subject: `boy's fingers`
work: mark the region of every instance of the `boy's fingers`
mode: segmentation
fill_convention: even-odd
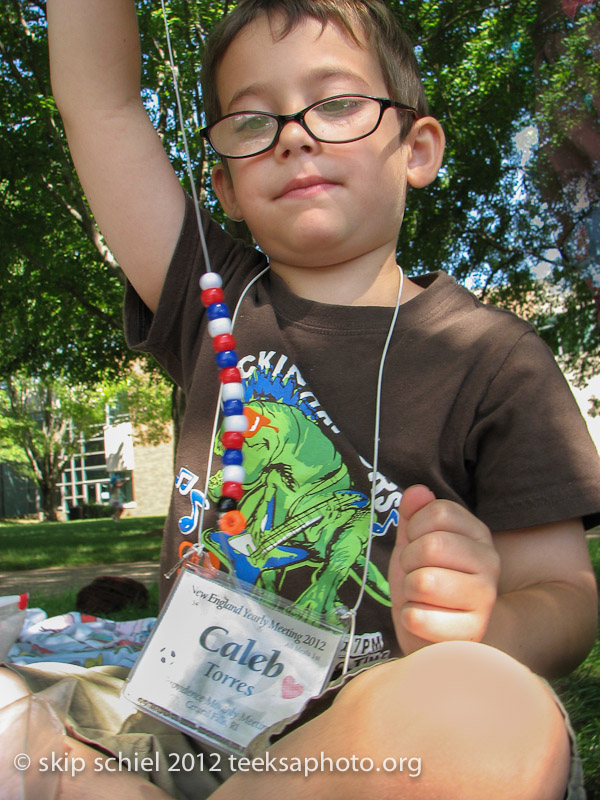
[[[399,507],[399,528],[402,527],[402,534],[405,542],[413,542],[422,536],[435,532],[444,532],[458,534],[479,542],[491,543],[491,534],[489,528],[480,520],[464,507],[454,502],[446,500],[437,500],[432,492],[424,486],[419,485],[411,487],[405,491]]]
[[[497,595],[495,584],[488,580],[487,575],[472,573],[462,573],[450,569],[426,567],[415,570],[406,575],[403,586],[404,597],[407,604],[417,605],[426,610],[461,611],[469,611],[481,614],[481,609],[493,606]]]
[[[407,488],[403,493],[399,507],[399,517],[406,522],[419,510],[427,505],[436,499],[435,495],[427,486],[416,484]]]
[[[436,567],[454,570],[465,573],[475,573],[480,572],[483,564],[494,564],[494,558],[487,543],[454,533],[445,531],[435,531],[418,537],[402,550],[400,557],[402,567],[407,574],[422,567]]]
[[[400,642],[406,633],[411,647],[411,636],[418,640],[432,642],[459,639],[482,640],[496,596],[499,571],[499,558],[493,547],[491,534],[487,526],[458,503],[437,499],[432,491],[420,484],[405,489],[399,508],[398,534],[388,576],[392,601],[392,613]]]
[[[485,620],[475,612],[434,608],[428,607],[420,604],[408,603],[403,608],[401,614],[401,623],[408,632],[419,639],[430,642],[454,641],[458,640],[471,641],[481,641],[485,633],[486,627]]]

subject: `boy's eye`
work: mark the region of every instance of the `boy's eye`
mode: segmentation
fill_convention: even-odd
[[[259,135],[271,129],[274,124],[274,120],[270,117],[259,115],[241,115],[235,118],[235,122],[234,131],[236,135]]]
[[[339,98],[334,98],[325,101],[312,110],[321,114],[332,117],[339,116],[346,116],[357,112],[364,106],[364,99],[356,97],[341,97]]]

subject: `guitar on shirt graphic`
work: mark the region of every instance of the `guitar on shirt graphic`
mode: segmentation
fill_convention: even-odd
[[[290,516],[282,523],[273,527],[274,507],[274,498],[269,502],[265,519],[261,530],[257,535],[247,531],[240,534],[228,535],[220,531],[210,532],[207,538],[222,551],[237,577],[254,585],[263,570],[282,568],[309,558],[310,543],[306,541],[309,549],[284,544],[292,539],[296,540],[331,515],[347,509],[364,507],[368,501],[362,493],[351,491],[339,491]]]

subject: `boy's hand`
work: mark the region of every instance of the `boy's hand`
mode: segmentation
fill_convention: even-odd
[[[434,494],[424,486],[412,486],[405,491],[399,509],[399,521],[396,544],[391,557],[389,575],[393,619],[400,647],[406,655],[428,643],[452,640],[482,641],[496,601],[500,571],[500,558],[494,546],[489,529],[471,513],[456,503],[436,499]]]

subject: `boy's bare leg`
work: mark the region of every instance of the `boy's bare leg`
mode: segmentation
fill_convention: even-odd
[[[472,800],[492,797],[497,800],[563,800],[569,771],[569,742],[561,714],[545,688],[533,674],[500,651],[478,644],[455,642],[427,647],[404,659],[379,666],[353,679],[340,693],[332,708],[270,747],[271,768],[266,772],[264,757],[255,770],[237,773],[212,795],[213,800],[260,800],[329,797],[343,795],[346,800],[363,797],[450,800]],[[116,800],[139,797],[160,800],[169,796],[135,774],[86,772],[71,779],[64,775],[57,800],[86,800],[106,795]],[[79,756],[92,765],[99,752],[65,736],[65,744],[73,758]],[[1,680],[2,700],[12,691],[15,699],[28,692],[17,677],[9,673],[7,693]],[[311,770],[310,776],[291,771],[291,759],[298,759]],[[288,771],[280,770],[286,758]]]
[[[429,646],[402,660],[376,667],[350,681],[329,710],[281,740],[268,750],[270,758],[288,760],[288,772],[262,771],[238,772],[212,795],[212,800],[259,800],[332,797],[361,798],[367,797],[440,800],[493,798],[499,800],[563,800],[568,779],[570,759],[569,741],[561,713],[542,683],[528,670],[498,650],[479,644],[456,642]],[[309,777],[289,771],[290,758],[311,759],[310,767],[321,761],[321,755],[343,765],[354,756],[357,770],[337,771],[314,771]],[[373,764],[371,771],[360,770],[361,758],[368,769]]]

